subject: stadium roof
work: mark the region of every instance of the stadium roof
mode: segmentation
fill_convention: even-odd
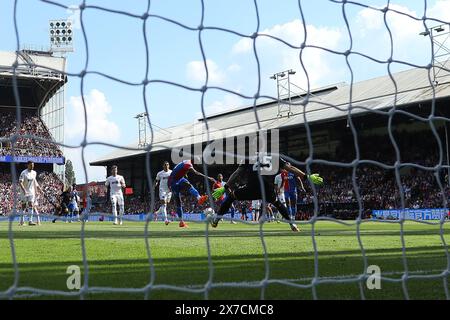
[[[52,56],[50,52],[23,50],[17,52],[8,52],[0,51],[0,107],[15,107],[17,103],[14,96],[13,87],[14,66],[17,60],[15,71],[21,107],[26,108],[41,108],[59,88],[64,85],[68,77],[64,74],[65,70],[65,58]]]
[[[432,71],[424,68],[416,68],[392,74],[392,78],[388,75],[355,83],[351,85],[343,83],[311,91],[308,101],[305,95],[296,96],[292,101],[291,116],[277,117],[278,111],[278,101],[258,102],[256,106],[256,111],[261,129],[279,129],[293,127],[304,124],[306,118],[308,124],[342,118],[348,116],[348,109],[351,101],[352,108],[351,115],[367,113],[376,110],[381,110],[394,106],[404,106],[432,100],[434,94],[436,99],[450,97],[450,73],[444,69],[440,70],[439,84],[434,90],[430,82]],[[209,140],[217,139],[253,133],[259,129],[253,106],[252,106],[206,117],[209,130]],[[152,152],[208,141],[204,119],[199,120],[153,132]],[[90,163],[92,165],[104,165],[114,160],[145,154],[145,150],[116,149],[113,153]],[[127,147],[136,149],[138,144],[136,143]],[[450,69],[450,64],[448,60],[445,68]],[[305,107],[301,104],[306,102]]]

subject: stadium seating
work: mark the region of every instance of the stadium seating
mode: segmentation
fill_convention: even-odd
[[[13,156],[25,156],[48,157],[61,157],[64,155],[56,143],[52,143],[53,139],[48,129],[41,119],[34,113],[25,112],[21,113],[22,120],[18,133],[20,136],[17,140],[13,151],[12,146],[10,142],[3,142],[0,151],[0,156],[12,155]],[[2,110],[0,113],[0,137],[4,139],[10,138],[17,133],[17,121],[15,110],[11,111]],[[49,140],[50,142],[21,137],[24,135],[30,135]]]
[[[325,185],[317,189],[319,207],[319,214],[332,214],[336,217],[354,219],[358,213],[358,201],[352,179],[353,167],[341,167],[313,164],[310,172],[319,172],[325,179]],[[370,164],[359,164],[355,173],[355,180],[363,210],[363,217],[369,217],[372,209],[390,209],[402,207],[400,192],[394,169],[388,169]],[[399,181],[403,190],[405,208],[438,208],[444,206],[441,190],[437,182],[434,171],[421,169],[416,167],[407,166],[399,169]],[[438,164],[439,149],[423,133],[394,132],[400,153],[402,163],[410,162],[431,168]],[[380,135],[364,138],[364,143],[360,142],[360,159],[370,159],[392,166],[396,160],[396,155],[388,137]],[[21,154],[40,156],[62,156],[61,152],[55,144],[19,138],[15,152]],[[51,139],[47,128],[38,117],[24,112],[20,133]],[[12,206],[11,176],[7,174],[0,174],[0,214],[10,213]],[[334,155],[317,155],[315,158],[332,159],[343,159],[349,163],[355,159],[353,142],[351,135],[343,138]],[[299,206],[298,219],[308,219],[311,215],[314,194],[309,184],[305,183],[306,193],[299,192]],[[127,214],[137,214],[151,211],[149,197],[144,199],[126,197],[125,209]],[[42,173],[38,176],[44,189],[56,197],[62,191],[62,183],[54,174]],[[0,119],[0,136],[8,137],[15,133],[16,127],[14,112],[2,112]],[[102,188],[95,188],[92,197],[98,211],[111,212],[111,206]],[[192,213],[203,211],[208,203],[200,207],[192,197],[182,197],[184,211]],[[445,170],[441,169],[439,173],[446,197],[449,198],[448,178]],[[194,177],[190,180],[201,193],[205,193],[204,181]],[[46,199],[40,206],[44,212],[49,212],[53,209]],[[221,172],[226,178],[232,174],[232,168],[221,168]],[[2,148],[1,154],[10,154],[11,148]],[[168,212],[176,211],[172,202],[168,208]],[[243,204],[236,201],[235,206],[241,210]],[[155,199],[155,210],[159,209],[159,200]],[[250,203],[244,204],[249,209]],[[373,145],[381,146],[375,149]],[[306,157],[300,157],[300,161]]]

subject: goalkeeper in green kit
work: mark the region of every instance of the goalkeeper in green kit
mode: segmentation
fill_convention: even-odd
[[[217,189],[212,193],[213,199],[219,199],[223,194],[227,195],[222,203],[215,217],[211,221],[211,226],[216,227],[224,214],[227,213],[230,207],[235,200],[257,200],[262,199],[262,191],[264,191],[266,202],[273,204],[285,220],[289,221],[290,226],[292,231],[298,232],[299,230],[295,223],[292,221],[286,205],[278,200],[274,179],[275,174],[264,174],[263,171],[266,167],[271,169],[274,156],[265,156],[263,161],[259,156],[254,164],[246,163],[241,163],[234,173],[229,178],[227,184],[223,187]],[[323,178],[316,174],[312,174],[308,176],[301,170],[292,165],[280,156],[278,159],[280,168],[292,173],[300,178],[307,177],[310,181],[316,185],[323,185]],[[260,182],[258,170],[261,173],[262,185]]]

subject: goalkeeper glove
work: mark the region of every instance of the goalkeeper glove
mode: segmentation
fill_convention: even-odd
[[[310,181],[314,184],[317,185],[321,185],[319,186],[323,185],[323,178],[318,175],[320,174],[314,173],[316,174],[312,174],[307,176]]]
[[[217,201],[225,192],[225,187],[220,187],[222,188],[218,188],[212,193],[213,199]]]

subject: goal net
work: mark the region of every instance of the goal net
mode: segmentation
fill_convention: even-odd
[[[397,2],[385,1],[287,1],[282,5],[272,1],[168,1],[142,1],[132,7],[126,2],[86,1],[15,1],[2,3],[2,24],[10,33],[5,52],[0,52],[1,127],[0,182],[0,299],[49,298],[232,299],[449,299],[450,256],[448,251],[450,170],[448,134],[450,90],[450,15],[450,1]],[[190,186],[172,191],[172,200],[162,209],[157,174],[168,160],[171,169],[187,158],[201,175],[189,174]],[[31,213],[22,208],[29,176],[25,172],[28,160],[34,162],[38,185],[36,209],[42,225],[22,227],[17,224]],[[123,225],[118,225],[110,200],[116,179],[107,191],[104,182],[114,164],[125,180]],[[74,181],[79,197],[79,217],[61,205],[62,195]],[[225,181],[238,172],[236,190],[228,190],[218,203],[213,196],[220,173]],[[228,197],[236,197],[230,210],[218,221],[217,213]],[[32,49],[26,43],[50,41],[51,50]],[[286,161],[303,173],[281,173]],[[250,161],[249,171],[236,171],[242,161]],[[48,35],[34,34],[48,23]],[[313,173],[323,178],[323,184],[314,184]],[[209,195],[205,203],[196,201],[201,195]],[[289,217],[283,215],[277,203],[281,203]],[[190,228],[181,228],[180,216]],[[61,167],[60,158],[65,160],[65,174]],[[292,232],[294,222],[300,232]]]

